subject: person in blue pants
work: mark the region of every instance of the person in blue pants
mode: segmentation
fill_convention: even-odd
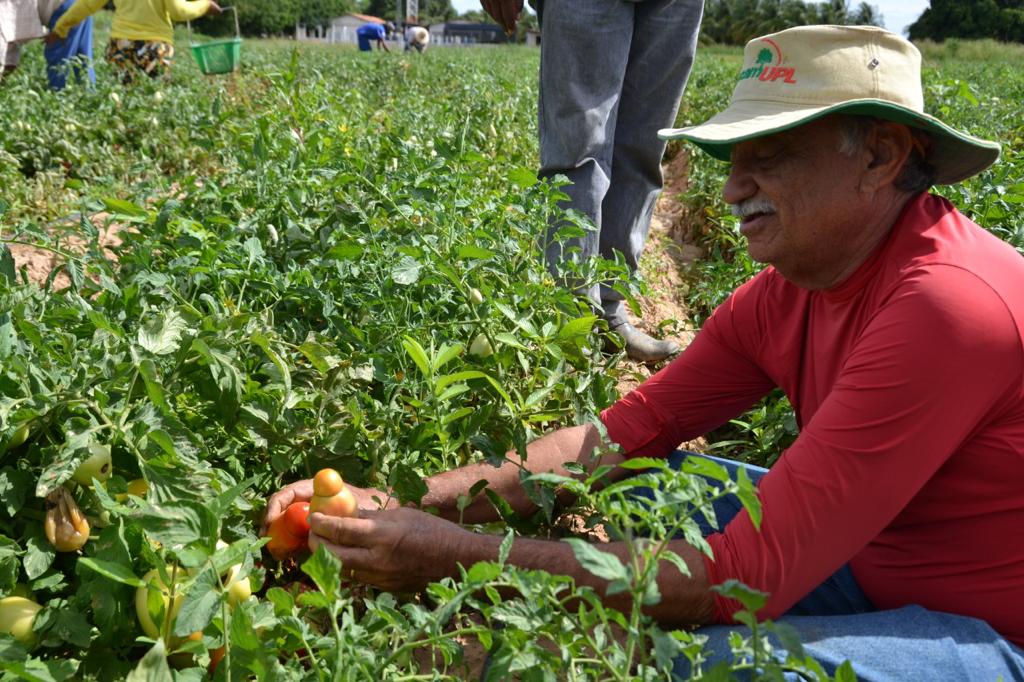
[[[74,73],[76,79],[81,83],[82,72],[85,72],[90,83],[95,84],[95,74],[92,62],[93,51],[92,32],[92,18],[90,17],[69,31],[66,39],[47,42],[44,53],[47,64],[47,76],[51,88],[58,91],[64,89],[69,71]],[[62,15],[74,4],[74,0],[51,0],[49,6],[59,3],[49,16],[45,15],[47,2],[43,0],[40,4],[40,18],[51,32]]]
[[[372,41],[375,41],[379,49],[389,52],[390,51],[385,42],[386,34],[386,30],[383,25],[371,22],[363,25],[356,32],[360,52],[361,51],[372,51]]]

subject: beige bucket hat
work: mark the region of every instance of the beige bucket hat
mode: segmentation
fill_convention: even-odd
[[[930,132],[932,141],[926,157],[936,170],[936,184],[955,183],[980,172],[998,160],[1000,145],[954,129],[924,112],[920,73],[921,55],[908,40],[880,28],[860,26],[801,26],[751,40],[745,47],[743,65],[728,108],[699,126],[659,130],[659,138],[689,140],[715,158],[729,161],[732,145],[742,141],[790,129],[832,113],[858,114],[894,121]]]

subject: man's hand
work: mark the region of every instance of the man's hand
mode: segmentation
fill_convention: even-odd
[[[52,46],[62,42],[63,39],[58,36],[54,31],[50,31],[43,39],[47,46]]]
[[[207,10],[204,16],[218,16],[223,13],[223,9],[213,0],[210,0]]]
[[[421,589],[430,582],[455,574],[459,562],[468,563],[467,558],[460,555],[460,550],[474,534],[453,523],[412,508],[401,508],[393,510],[363,512],[359,518],[341,518],[315,513],[310,518],[309,549],[314,552],[321,543],[343,562],[342,577],[390,591],[411,591]]]
[[[309,501],[313,496],[313,479],[306,479],[289,484],[273,495],[268,502],[266,513],[261,528],[261,535],[265,535],[271,522],[283,513],[288,506],[294,502]],[[398,506],[398,501],[379,490],[371,488],[361,488],[346,484],[355,497],[360,510],[376,510],[381,508],[390,509]]]
[[[481,4],[485,11],[505,30],[506,34],[511,35],[515,31],[517,23],[523,7],[523,0],[481,0]]]

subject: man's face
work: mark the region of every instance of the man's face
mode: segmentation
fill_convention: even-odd
[[[834,286],[841,275],[847,275],[867,206],[859,189],[861,174],[868,162],[866,152],[858,151],[849,156],[840,153],[840,131],[838,118],[826,117],[791,130],[735,144],[732,154],[732,169],[723,191],[724,198],[741,218],[740,231],[747,239],[749,255],[756,261],[773,265],[785,278],[804,288],[816,289]]]

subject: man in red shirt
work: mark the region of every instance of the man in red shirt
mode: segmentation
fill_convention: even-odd
[[[724,191],[753,258],[770,266],[734,292],[716,311],[682,356],[602,414],[607,441],[593,424],[561,429],[530,444],[526,467],[566,474],[565,462],[614,464],[633,456],[667,457],[676,447],[739,414],[778,385],[796,409],[801,435],[757,484],[764,514],[758,531],[745,510],[708,538],[713,561],[680,540],[672,546],[691,568],[688,578],[667,564],[658,575],[663,600],[648,611],[665,624],[729,624],[738,606],[709,588],[732,578],[771,594],[760,616],[783,619],[799,631],[809,652],[829,669],[848,658],[863,679],[1024,679],[1024,420],[1024,257],[926,190],[933,184],[955,183],[983,170],[998,158],[999,146],[952,129],[923,111],[919,53],[909,42],[876,27],[798,27],[749,42],[730,107],[700,126],[661,132],[665,137],[686,139],[732,166]],[[366,512],[361,519],[312,518],[311,548],[325,543],[358,579],[387,588],[410,588],[496,555],[501,539],[472,533],[446,520],[406,508]],[[432,477],[423,503],[457,519],[456,499],[482,478],[520,512],[532,508],[519,483],[519,460],[512,453],[503,467],[472,466]],[[582,569],[566,543],[517,538],[509,558],[513,564],[571,576],[603,593],[606,583]],[[312,494],[305,480],[272,497],[267,518],[274,518],[289,501]],[[462,514],[467,523],[494,517],[487,502],[478,498]],[[728,654],[726,626],[704,628],[717,654]],[[623,557],[626,548],[612,542],[601,549]],[[372,508],[373,491],[360,491],[364,508]],[[606,601],[620,607],[625,597],[617,594]]]

